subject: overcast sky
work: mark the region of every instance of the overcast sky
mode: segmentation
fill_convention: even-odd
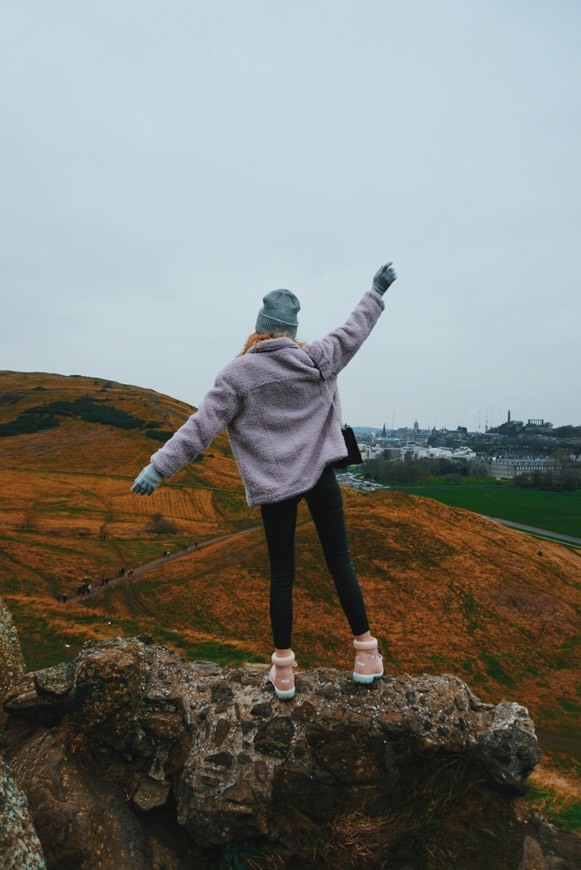
[[[576,0],[294,0],[157,0],[7,0],[0,17],[0,241],[1,273],[0,368],[96,376],[152,388],[196,405],[252,330],[264,293],[281,286],[295,291],[301,302],[299,339],[318,338],[346,319],[382,263],[393,259],[399,276],[386,298],[386,312],[365,346],[339,379],[346,420],[354,425],[481,427],[502,422],[510,408],[513,419],[544,418],[558,425],[581,422],[581,206],[581,4]]]

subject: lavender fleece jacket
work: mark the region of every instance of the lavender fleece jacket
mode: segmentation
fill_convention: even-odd
[[[213,388],[206,394],[198,409],[161,449],[152,455],[151,462],[164,477],[172,476],[208,446],[220,431],[226,426],[235,459],[245,486],[248,505],[253,505],[277,502],[305,492],[312,488],[327,465],[347,454],[341,431],[340,408],[336,379],[339,372],[348,364],[370,333],[385,307],[382,296],[373,289],[365,294],[346,322],[323,338],[299,347],[291,338],[283,337],[262,342],[231,362],[217,375]],[[338,410],[333,409],[328,392],[313,361],[320,367]]]

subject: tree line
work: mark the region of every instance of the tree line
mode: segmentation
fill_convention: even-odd
[[[434,458],[409,461],[390,460],[382,458],[367,459],[362,466],[362,470],[367,478],[382,483],[398,483],[406,485],[429,484],[436,478],[443,477],[446,484],[460,484],[464,478],[482,479],[490,476],[490,465],[482,459],[466,460],[451,460],[444,458]],[[556,460],[548,465],[541,471],[526,472],[515,476],[512,480],[514,486],[519,487],[562,492],[573,492],[581,488],[581,469],[569,463]]]
[[[433,478],[444,476],[447,483],[459,483],[465,477],[483,478],[489,475],[489,465],[483,460],[451,460],[444,458],[434,458],[405,461],[391,460],[380,458],[375,458],[364,461],[362,468],[367,478],[385,483],[392,482],[408,484],[429,483]]]
[[[541,471],[536,471],[524,473],[517,475],[513,478],[513,485],[517,487],[562,492],[574,492],[581,488],[581,469],[569,466],[560,466],[556,464]]]

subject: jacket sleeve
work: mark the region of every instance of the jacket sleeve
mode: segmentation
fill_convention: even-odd
[[[319,366],[325,378],[339,373],[348,363],[359,349],[374,327],[385,307],[382,296],[373,290],[365,293],[363,297],[346,322],[323,338],[307,344],[304,349],[308,354]]]
[[[151,457],[151,461],[155,468],[165,477],[172,476],[208,446],[216,436],[237,414],[239,407],[239,397],[232,380],[222,371],[217,377],[213,387],[205,396],[198,409],[174,435],[156,452]]]

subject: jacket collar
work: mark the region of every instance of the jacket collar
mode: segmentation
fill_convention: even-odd
[[[276,351],[291,347],[299,350],[299,347],[294,340],[286,336],[284,336],[279,338],[267,339],[258,343],[249,348],[248,353],[267,352]]]

